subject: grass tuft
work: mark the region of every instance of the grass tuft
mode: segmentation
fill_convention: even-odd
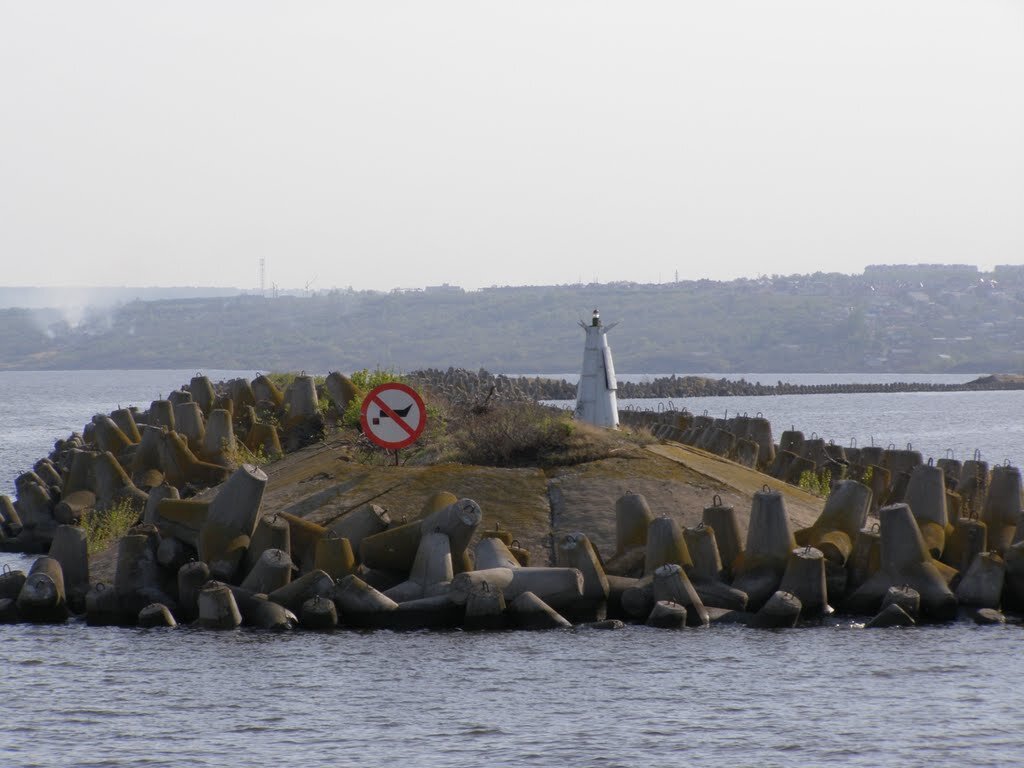
[[[103,551],[111,543],[119,539],[131,528],[138,523],[140,516],[139,510],[126,499],[106,509],[91,509],[82,516],[81,525],[86,535],[88,553],[92,555]]]

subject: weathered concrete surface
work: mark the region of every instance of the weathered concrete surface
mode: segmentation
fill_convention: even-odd
[[[823,500],[757,472],[696,449],[674,444],[641,446],[624,439],[622,449],[610,458],[571,466],[548,468],[500,468],[453,464],[391,466],[358,462],[349,438],[333,436],[322,442],[302,449],[261,467],[269,477],[260,509],[263,516],[285,511],[324,526],[370,502],[386,507],[394,526],[420,517],[426,499],[443,489],[460,498],[474,499],[484,512],[477,536],[497,523],[530,552],[532,566],[554,564],[552,541],[571,531],[584,531],[605,559],[615,551],[615,500],[630,490],[644,495],[655,515],[668,515],[685,527],[695,527],[715,494],[736,510],[744,537],[753,495],[766,483],[783,494],[792,528],[810,526],[822,510]],[[92,557],[90,567],[93,580],[112,580],[116,548]],[[210,488],[193,498],[210,501],[220,489]]]
[[[556,535],[575,530],[584,531],[605,558],[615,552],[614,501],[628,491],[643,494],[655,516],[669,516],[685,527],[694,528],[700,523],[703,510],[717,494],[725,506],[735,506],[742,534],[745,538],[753,495],[766,484],[783,494],[791,526],[804,527],[812,523],[821,512],[823,500],[758,472],[699,450],[676,444],[656,444],[619,458],[612,458],[557,470],[552,473],[551,491]],[[488,511],[484,508],[486,525]]]

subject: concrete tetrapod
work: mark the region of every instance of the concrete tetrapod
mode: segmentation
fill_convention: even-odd
[[[915,621],[899,604],[891,603],[883,608],[877,615],[865,624],[865,628],[874,628],[907,627],[915,625]]]
[[[448,592],[401,602],[395,611],[386,614],[387,627],[397,630],[441,629],[451,629],[463,625],[465,610],[465,604],[456,603]]]
[[[287,388],[285,393],[286,425],[290,425],[301,422],[318,414],[319,403],[314,379],[310,376],[303,373],[296,376]]]
[[[60,489],[63,485],[63,479],[59,471],[50,459],[43,457],[33,466],[33,470],[42,481],[53,490],[55,486]]]
[[[981,510],[989,484],[989,467],[988,463],[980,459],[980,455],[977,451],[974,458],[963,462],[960,478],[956,488],[963,501],[965,514]]]
[[[202,627],[212,629],[234,629],[240,626],[242,622],[242,618],[233,594],[231,590],[227,585],[217,581],[210,581],[199,591],[198,600],[198,618],[196,623]]]
[[[20,551],[31,553],[40,553],[48,550],[57,526],[53,513],[54,504],[48,490],[36,483],[28,483],[18,490],[15,507],[22,523],[22,529],[17,538]]]
[[[870,465],[871,477],[869,484],[872,495],[871,505],[869,509],[869,513],[877,513],[878,509],[884,505],[892,484],[892,476],[889,470],[877,465]]]
[[[173,537],[161,537],[157,550],[157,562],[170,573],[177,573],[181,566],[188,562],[195,560],[197,555],[196,551],[183,542]]]
[[[649,526],[654,517],[644,495],[629,491],[618,499],[615,504],[616,528],[616,555],[620,555],[635,547],[642,547],[646,545]]]
[[[23,525],[19,515],[14,505],[9,497],[5,495],[0,495],[0,520],[6,533],[11,536],[16,536],[21,532]]]
[[[844,565],[851,554],[857,535],[865,524],[872,497],[870,489],[865,485],[854,480],[842,480],[832,488],[821,514],[812,526],[795,532],[796,544],[813,546],[819,548],[827,559],[839,565]]]
[[[506,545],[500,538],[481,538],[474,547],[475,570],[483,570],[497,568],[507,568],[511,569],[520,567],[519,563]]]
[[[584,581],[582,572],[575,568],[522,567],[517,569],[511,569],[512,580],[504,590],[506,602],[513,602],[525,592],[530,592],[560,614],[563,610],[567,612],[573,610],[583,594]]]
[[[961,605],[995,609],[999,608],[1005,580],[1005,562],[996,552],[984,552],[977,555],[956,589],[956,596]]]
[[[904,496],[904,500],[909,506],[920,528],[928,550],[933,558],[940,558],[945,547],[946,531],[948,521],[946,502],[945,475],[940,468],[929,463],[918,465],[912,470]]]
[[[520,629],[537,630],[571,628],[571,623],[535,594],[529,591],[520,594],[509,603],[509,609],[513,623]]]
[[[202,454],[204,445],[206,428],[203,412],[199,405],[193,402],[188,402],[175,405],[175,416],[176,432],[185,439],[190,450],[198,456]]]
[[[367,584],[355,575],[348,575],[338,582],[333,590],[333,598],[340,610],[346,625],[373,627],[387,624],[387,615],[397,609],[398,604]]]
[[[440,532],[448,535],[451,547],[453,568],[456,572],[463,570],[466,548],[482,517],[479,505],[469,499],[459,499],[430,512],[423,519],[391,527],[384,531],[364,538],[360,544],[359,553],[361,563],[369,568],[399,571],[409,571],[415,558],[421,537],[427,533]],[[436,502],[446,501],[452,495],[444,492],[441,496],[436,495]],[[437,505],[428,501],[427,509]]]
[[[391,524],[390,515],[385,508],[376,504],[367,503],[346,514],[339,519],[327,526],[328,530],[349,541],[353,552],[359,552],[363,539],[381,532],[387,530]]]
[[[228,381],[227,386],[227,400],[233,404],[232,409],[234,414],[240,414],[247,408],[255,406],[257,399],[254,393],[253,387],[247,379],[243,378],[236,378]],[[217,400],[223,404],[223,400],[224,396],[218,396]]]
[[[232,456],[236,453],[237,447],[230,413],[226,410],[218,408],[211,411],[208,417],[201,447],[199,453],[203,460],[221,466],[227,466],[232,463]]]
[[[136,487],[131,479],[118,462],[114,455],[109,452],[104,452],[95,456],[91,466],[94,478],[94,488],[98,504],[104,507],[113,506],[125,500],[133,507],[137,509],[143,509],[148,499],[148,494]]]
[[[847,599],[844,608],[854,613],[871,614],[876,611],[888,589],[893,586],[906,585],[915,588],[920,595],[922,616],[941,622],[955,618],[957,611],[957,601],[927,550],[919,528],[908,505],[902,503],[884,507],[879,511],[880,523],[880,570],[872,576]]]
[[[666,601],[678,604],[686,608],[687,622],[690,626],[707,626],[709,622],[709,616],[696,590],[689,580],[683,568],[678,565],[669,563],[660,567],[655,571],[651,584],[654,602]]]
[[[346,410],[351,402],[355,400],[358,395],[357,389],[351,380],[343,374],[335,371],[336,372],[329,372],[325,381],[325,387],[330,398],[339,414],[343,414]]]
[[[338,625],[339,619],[336,607],[332,600],[318,595],[307,600],[302,604],[299,616],[299,623],[303,628],[316,630],[333,629]]]
[[[207,563],[214,579],[232,582],[236,581],[240,571],[242,561],[251,541],[248,536],[231,527],[207,521],[200,532],[199,543],[199,553],[202,560]]]
[[[646,621],[646,625],[654,628],[679,629],[686,627],[687,613],[685,607],[670,601],[656,601]]]
[[[905,586],[892,587],[887,591],[882,603],[882,610],[893,604],[897,605],[909,616],[916,621],[920,614],[920,594],[912,588],[904,585]]]
[[[562,537],[557,550],[559,565],[579,570],[583,576],[583,593],[580,599],[563,611],[564,616],[574,623],[600,621],[606,619],[609,588],[608,579],[595,549],[587,536],[581,532],[573,532]]]
[[[66,600],[63,574],[59,561],[48,556],[42,556],[35,561],[18,595],[17,602],[17,610],[24,621],[35,623],[61,623],[66,621],[69,612]]]
[[[184,386],[179,389],[170,392],[167,399],[172,405],[173,408],[182,403],[188,403],[192,402],[192,395]]]
[[[278,549],[268,549],[263,551],[259,559],[240,585],[244,589],[257,593],[268,594],[290,583],[293,565],[289,556],[286,552]]]
[[[194,620],[198,614],[198,595],[204,584],[211,580],[208,566],[200,561],[193,561],[180,567],[177,574],[177,583],[179,602],[179,615],[183,620],[188,621]]]
[[[414,521],[390,527],[386,530],[363,538],[359,548],[359,560],[367,568],[406,572],[410,570],[417,551],[422,533],[420,521]]]
[[[780,437],[779,444],[780,449],[797,453],[801,453],[805,438],[803,432],[791,427],[791,429],[783,431]]]
[[[464,623],[464,628],[468,630],[487,629],[503,629],[507,624],[505,613],[507,606],[502,592],[494,590],[485,583],[473,589],[466,596]]]
[[[216,394],[214,386],[207,376],[198,373],[191,378],[188,388],[193,401],[199,405],[204,415],[209,415],[213,409],[213,405],[216,398]]]
[[[25,572],[20,570],[9,570],[6,566],[0,574],[0,599],[7,599],[16,600],[27,579]]]
[[[683,529],[684,537],[693,562],[688,574],[696,592],[705,606],[741,611],[745,610],[748,600],[746,593],[732,587],[723,581],[721,577],[722,570],[720,557],[713,528],[702,523],[696,529]]]
[[[801,615],[802,606],[799,598],[791,593],[780,590],[775,592],[758,612],[750,618],[747,627],[765,629],[790,628],[795,627]]]
[[[702,524],[714,530],[716,543],[718,548],[721,562],[723,578],[729,580],[733,579],[735,563],[743,551],[742,539],[736,514],[733,507],[723,505],[720,497],[715,495],[712,506],[704,508],[702,516]]]
[[[313,568],[325,571],[335,580],[356,572],[357,565],[351,544],[348,539],[340,537],[329,530],[327,535],[317,540],[316,544]]]
[[[156,507],[155,524],[163,536],[172,536],[187,544],[198,552],[200,533],[209,515],[209,502],[190,499],[185,500],[168,497],[157,503]]]
[[[853,553],[847,562],[847,588],[854,591],[879,570],[881,561],[880,556],[880,535],[878,530],[866,530],[859,531],[854,541]],[[872,527],[877,529],[877,525]]]
[[[466,604],[473,593],[483,591],[500,593],[504,595],[512,581],[513,575],[513,569],[502,567],[497,567],[481,570],[467,571],[454,576],[450,584],[449,593],[455,603]]]
[[[268,599],[263,595],[254,594],[240,587],[230,587],[242,618],[242,625],[263,629],[280,631],[290,629],[300,622],[295,613],[283,606]]]
[[[947,545],[943,553],[942,561],[963,574],[967,571],[976,556],[982,552],[988,550],[987,539],[987,526],[983,522],[966,518],[958,518],[954,524],[952,535],[948,537]]]
[[[159,603],[153,603],[144,607],[138,614],[136,624],[142,628],[152,628],[163,627],[172,628],[177,626],[177,623],[168,607]]]
[[[748,608],[756,611],[777,591],[788,562],[790,553],[796,546],[794,536],[790,530],[782,494],[766,488],[754,493],[745,550],[732,586],[748,594]]]
[[[1024,612],[1024,539],[1021,538],[1024,533],[1024,525],[1018,527],[1017,539],[1004,553],[1005,569],[1005,583],[1004,602],[1007,608]]]
[[[274,513],[274,515],[261,515],[247,551],[243,563],[243,569],[247,574],[255,565],[264,551],[271,549],[277,549],[289,554],[290,558],[291,547],[290,525],[286,519]]]
[[[101,582],[93,585],[87,593],[86,598],[86,623],[90,626],[107,626],[127,623],[122,613],[119,599],[115,590],[108,585]]]
[[[89,570],[88,545],[85,530],[69,525],[61,525],[57,527],[48,555],[60,564],[65,586],[67,600],[77,614],[84,612],[86,595],[89,589]]]
[[[117,559],[114,580],[114,586],[120,606],[126,620],[134,620],[142,609],[150,603],[157,602],[176,607],[176,601],[167,593],[164,583],[164,576],[157,559],[157,550],[159,543],[159,537],[146,532],[141,526],[133,529],[118,542]]]
[[[318,595],[322,597],[332,597],[334,593],[335,583],[327,573],[317,570],[313,570],[270,593],[267,597],[272,601],[284,606],[297,615],[301,610],[302,604],[307,600]]]
[[[251,392],[256,402],[269,401],[276,407],[281,407],[284,403],[284,395],[270,379],[261,373],[251,381]]]
[[[788,450],[781,450],[776,453],[773,463],[766,473],[772,477],[779,480],[785,481],[790,473],[790,469],[795,461],[799,458],[796,453]]]
[[[385,595],[399,603],[436,595],[441,585],[448,585],[453,577],[452,556],[449,538],[446,534],[438,532],[423,535],[420,540],[416,556],[410,571],[408,580],[386,591]]]
[[[100,451],[108,451],[118,456],[124,451],[133,446],[133,442],[108,415],[97,414],[92,420],[95,430],[96,444]]]
[[[749,439],[758,445],[757,467],[762,471],[766,470],[773,463],[775,456],[775,448],[770,421],[762,416],[756,416],[751,418],[750,424],[747,432]]]
[[[453,567],[456,573],[467,569],[468,561],[466,554],[468,546],[482,519],[482,513],[478,503],[467,498],[458,500],[426,516],[421,522],[421,531],[423,535],[435,531],[447,534],[450,541]]]
[[[997,552],[1004,552],[1012,543],[1022,512],[1021,496],[1022,490],[1020,469],[1016,467],[1005,465],[993,467],[981,517],[987,526],[988,532],[989,547]]]
[[[180,494],[177,488],[171,485],[165,483],[152,488],[149,492],[142,516],[142,523],[149,524],[158,525],[158,517],[157,512],[159,503],[165,499],[180,499]]]
[[[243,441],[246,448],[251,452],[257,454],[261,453],[274,460],[284,455],[277,429],[272,425],[257,421],[254,421],[246,433]]]
[[[913,450],[909,443],[906,449],[899,449],[891,448],[884,450],[882,458],[882,466],[890,471],[894,479],[901,474],[911,475],[914,468],[924,463],[921,452]]]
[[[170,400],[152,400],[146,415],[146,424],[152,427],[164,427],[168,430],[172,431],[175,429],[175,425],[173,405]]]
[[[229,471],[225,467],[202,461],[191,451],[184,437],[173,431],[161,434],[158,450],[160,459],[160,468],[169,483],[180,488],[189,483],[207,485],[215,485],[221,483],[228,477]]]
[[[142,479],[149,473],[156,471],[163,474],[161,459],[160,447],[166,433],[164,429],[153,426],[145,426],[142,432],[140,443],[136,446],[131,465],[131,474],[134,482],[141,483]]]
[[[648,527],[644,571],[644,575],[652,575],[662,564],[675,563],[686,569],[692,568],[693,563],[682,530],[679,525],[674,519],[667,517],[660,517],[651,521]]]
[[[638,546],[615,555],[604,562],[604,568],[607,575],[612,576],[638,578],[643,576],[646,553],[646,546]]]
[[[117,426],[128,438],[134,444],[140,443],[141,438],[141,433],[132,410],[127,408],[120,408],[110,412],[110,417]]]
[[[1006,623],[1006,619],[1004,615],[997,610],[986,608],[981,608],[973,611],[971,617],[974,622],[979,625],[997,625]]]
[[[96,507],[97,500],[96,496],[92,491],[80,490],[71,493],[61,499],[54,508],[53,516],[56,522],[61,525],[75,525],[79,523],[86,512]]]
[[[808,546],[795,548],[792,552],[780,585],[780,591],[793,594],[800,600],[802,613],[805,618],[816,618],[833,613],[832,609],[828,604],[828,594],[825,570],[825,559],[821,550]]]
[[[229,582],[234,580],[258,523],[261,503],[267,480],[266,474],[254,465],[244,464],[234,472],[209,504],[209,511],[200,531],[198,548],[201,559],[209,564],[213,576]]]

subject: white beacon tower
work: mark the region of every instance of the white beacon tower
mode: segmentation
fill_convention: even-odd
[[[602,427],[616,428],[619,422],[616,391],[617,385],[612,358],[606,335],[617,323],[606,327],[601,324],[599,312],[595,308],[590,326],[580,322],[580,326],[585,330],[586,340],[581,373],[578,384],[575,416],[582,421]]]

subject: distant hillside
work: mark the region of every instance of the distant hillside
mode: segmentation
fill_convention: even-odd
[[[237,288],[221,287],[64,287],[0,287],[0,308],[25,308],[34,309],[60,307],[67,308],[78,308],[108,306],[135,300],[146,301],[169,299],[222,297],[239,295],[244,292]]]
[[[135,301],[89,314],[71,324],[60,310],[0,309],[0,367],[13,369],[144,368],[182,367],[328,370],[383,366],[404,370],[451,366],[520,373],[575,371],[579,363],[583,335],[576,323],[598,307],[606,324],[622,321],[609,335],[618,370],[638,372],[825,372],[877,370],[915,372],[1019,372],[1024,370],[1024,267],[1002,267],[985,275],[970,267],[903,266],[870,268],[860,277],[821,273],[728,282],[694,281],[656,285],[608,284],[492,288],[468,292],[451,287],[390,293],[334,291],[307,297],[233,297]]]

